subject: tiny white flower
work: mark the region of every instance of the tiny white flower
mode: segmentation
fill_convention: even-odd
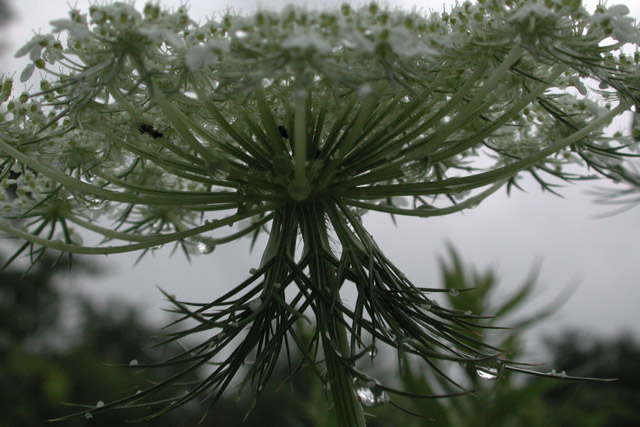
[[[635,27],[635,22],[633,18],[627,16],[630,12],[627,6],[623,5],[615,5],[606,9],[600,9],[599,12],[594,15],[593,20],[611,32],[610,36],[621,42],[628,43],[635,43],[640,42],[640,36]]]
[[[175,34],[173,30],[165,28],[160,27],[156,25],[147,25],[140,28],[139,31],[140,33],[145,35],[152,41],[156,43],[164,42],[174,47],[184,46],[184,44],[180,38]]]
[[[423,40],[417,38],[409,32],[406,28],[401,27],[397,27],[390,30],[389,33],[387,42],[392,49],[398,56],[410,58],[415,57],[419,57],[423,58],[430,57],[438,53],[435,50],[426,45]]]
[[[54,26],[53,31],[55,33],[63,31],[68,31],[70,36],[79,41],[83,41],[87,39],[91,33],[86,26],[72,20],[68,19],[58,19],[50,21],[50,25]]]
[[[191,47],[185,56],[185,63],[190,70],[196,71],[208,66],[219,64],[223,56],[229,49],[228,41],[211,41],[205,44],[201,44]]]
[[[552,10],[548,8],[542,3],[528,3],[517,10],[508,20],[514,23],[528,23],[530,19],[540,18],[544,18],[556,15]]]
[[[298,49],[302,51],[313,51],[323,55],[330,51],[330,45],[318,35],[311,31],[302,31],[298,30],[293,33],[284,39],[281,45],[282,48],[287,49]]]
[[[37,58],[39,58],[40,53],[48,41],[48,37],[40,35],[36,35],[28,42],[16,51],[14,57],[18,58],[29,54],[31,59],[35,56],[37,51]]]

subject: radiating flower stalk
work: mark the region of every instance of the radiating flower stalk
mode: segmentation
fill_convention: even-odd
[[[36,70],[42,77],[39,90],[12,95],[12,78],[2,79],[0,137],[1,231],[24,241],[9,262],[24,254],[35,263],[47,249],[72,254],[146,253],[171,242],[188,254],[213,252],[215,247],[264,232],[269,234],[261,261],[244,281],[211,303],[187,303],[167,294],[185,329],[168,335],[164,343],[209,335],[161,365],[136,364],[136,369],[180,364],[185,370],[132,396],[82,409],[88,415],[115,408],[154,406],[161,414],[201,396],[213,404],[235,379],[258,398],[278,360],[298,349],[306,366],[324,379],[341,426],[365,425],[362,406],[375,406],[401,394],[369,377],[358,361],[372,358],[384,344],[420,358],[438,374],[446,377],[433,360],[475,363],[484,377],[498,378],[503,370],[527,371],[481,339],[482,316],[441,307],[433,297],[439,291],[414,284],[386,257],[360,219],[366,211],[421,217],[447,215],[475,207],[502,187],[511,188],[526,174],[551,191],[559,181],[575,181],[598,176],[615,180],[631,179],[628,157],[636,156],[637,140],[626,130],[612,135],[603,130],[617,117],[639,105],[638,29],[624,6],[599,6],[591,16],[577,0],[482,0],[475,4],[466,2],[446,12],[426,14],[388,10],[376,4],[316,11],[289,6],[278,12],[261,10],[247,17],[229,14],[198,24],[188,17],[185,6],[171,11],[150,2],[140,11],[125,3],[90,7],[88,15],[73,9],[67,19],[53,21],[54,35],[37,35],[17,53],[32,60],[19,78],[27,82]],[[187,392],[167,401],[153,401],[155,391],[172,385],[187,386]],[[181,384],[183,376],[207,364],[209,375],[195,384]],[[303,337],[294,326],[303,319],[314,322],[312,338]],[[342,300],[348,288],[358,295],[352,305]]]

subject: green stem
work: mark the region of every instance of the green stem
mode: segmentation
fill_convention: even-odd
[[[324,210],[320,203],[309,203],[300,207],[301,231],[305,248],[305,253],[310,253],[313,259],[309,266],[309,272],[310,278],[321,292],[325,294],[326,298],[316,298],[315,310],[319,332],[321,337],[327,371],[327,376],[338,421],[338,425],[342,427],[365,427],[363,408],[356,396],[352,377],[343,361],[349,358],[350,354],[346,330],[340,311],[334,309],[333,301],[340,301],[339,283],[335,283],[335,268],[327,262],[323,254],[330,250],[327,232]]]
[[[295,112],[294,121],[294,148],[295,180],[301,185],[305,185],[307,181],[306,172],[306,159],[307,155],[306,150],[306,114],[305,101],[308,93],[303,89],[298,89],[294,95],[294,108]]]
[[[153,196],[148,195],[142,196],[137,196],[129,193],[112,191],[82,181],[50,167],[44,164],[27,154],[21,152],[0,138],[0,151],[19,161],[32,169],[61,184],[69,190],[77,191],[99,197],[109,201],[122,203],[165,206],[174,206],[213,203],[223,201],[230,196],[234,199],[238,197],[230,193],[214,194],[209,192],[177,191],[170,192],[157,189],[153,190],[159,195]]]
[[[69,244],[42,238],[27,231],[12,226],[8,221],[0,220],[0,230],[19,238],[48,248],[64,252],[80,254],[101,255],[121,253],[136,251],[141,250],[195,236],[208,231],[211,231],[236,222],[274,209],[275,205],[265,205],[250,211],[244,212],[209,223],[187,230],[158,236],[143,242],[131,244],[115,246],[97,247],[88,247]]]
[[[323,346],[328,378],[329,383],[331,387],[331,392],[339,426],[344,427],[362,427],[366,426],[362,407],[356,397],[352,379],[351,377],[338,358],[339,356],[332,350],[329,338],[323,335]],[[344,326],[341,325],[337,327],[344,332]],[[330,315],[325,319],[330,321],[331,317]],[[335,325],[326,325],[329,326],[337,326]]]
[[[449,178],[445,180],[411,184],[396,184],[358,187],[343,191],[343,195],[350,198],[365,199],[378,199],[396,196],[423,196],[429,194],[441,194],[469,190],[507,179],[521,171],[534,166],[546,158],[576,142],[608,124],[616,117],[630,108],[632,104],[623,98],[618,105],[606,114],[565,138],[551,144],[537,153],[500,168],[469,176]]]

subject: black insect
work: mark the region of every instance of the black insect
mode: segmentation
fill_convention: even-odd
[[[164,137],[164,134],[157,130],[151,125],[146,123],[143,123],[139,125],[138,129],[141,134],[146,134],[150,136],[154,139],[158,139]]]
[[[278,128],[279,131],[281,136],[286,139],[289,137],[287,131],[285,127],[281,125],[279,125]]]

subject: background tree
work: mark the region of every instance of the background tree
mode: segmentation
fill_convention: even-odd
[[[132,369],[108,367],[104,364],[128,364],[132,359],[151,363],[163,361],[170,353],[166,348],[142,350],[153,343],[150,339],[157,329],[144,323],[135,309],[117,301],[109,302],[99,309],[91,302],[70,292],[62,292],[58,282],[71,274],[68,263],[47,256],[27,273],[11,270],[0,273],[0,396],[0,425],[14,426],[27,425],[34,426],[46,424],[47,420],[62,416],[70,410],[60,402],[91,402],[95,405],[100,401],[136,391],[172,372],[169,368],[162,372],[133,374]],[[183,425],[197,422],[200,415],[190,407],[148,425]],[[122,413],[108,412],[93,420],[95,425],[113,426],[122,423]],[[96,275],[97,271],[94,266],[75,260],[73,274]],[[127,416],[136,419],[148,414],[148,408],[132,409]],[[70,314],[74,312],[79,315],[71,329],[68,323]],[[86,419],[71,420],[68,425],[85,425]]]

